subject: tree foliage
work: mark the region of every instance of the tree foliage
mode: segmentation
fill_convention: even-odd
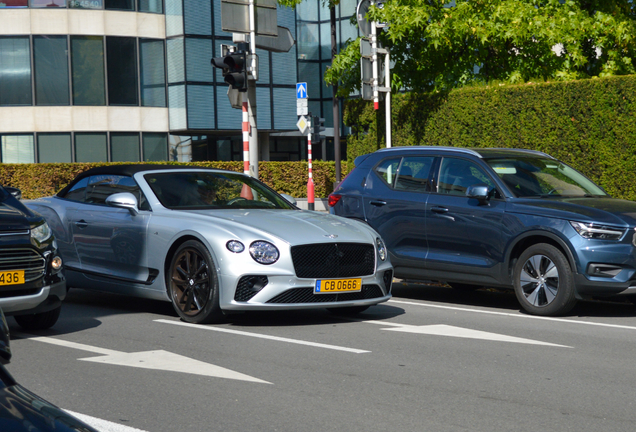
[[[379,35],[382,45],[390,49],[392,62],[392,85],[393,89],[408,88],[418,91],[446,90],[472,83],[505,82],[518,83],[534,80],[568,80],[602,76],[632,74],[636,72],[636,7],[631,0],[454,0],[386,0],[381,8],[371,7],[368,14],[370,19],[389,24]],[[342,95],[349,94],[359,83],[359,67],[352,67],[359,59],[357,44],[353,43],[341,51],[326,77],[329,83],[341,82]]]

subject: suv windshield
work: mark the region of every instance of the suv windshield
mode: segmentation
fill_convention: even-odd
[[[170,172],[168,173],[146,174],[144,177],[163,206],[170,209],[218,209],[229,208],[252,209],[256,208],[271,209],[296,209],[289,202],[263,184],[245,175],[220,172]]]
[[[517,197],[538,197],[561,196],[579,197],[588,196],[608,196],[602,189],[576,170],[554,159],[535,157],[523,157],[519,158],[489,159],[486,161],[494,171]]]

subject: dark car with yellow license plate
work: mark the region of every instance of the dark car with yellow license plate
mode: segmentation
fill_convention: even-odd
[[[96,430],[43,399],[17,383],[13,377],[4,366],[8,364],[12,356],[10,347],[9,330],[2,309],[0,309],[0,431],[5,432],[97,432]]]
[[[66,295],[66,283],[62,273],[62,263],[52,231],[42,216],[26,208],[18,199],[21,195],[20,190],[13,188],[4,188],[0,186],[0,306],[7,315],[13,315],[20,326],[27,329],[45,329],[54,325],[60,314],[61,304]]]
[[[536,315],[554,315],[567,313],[578,299],[622,294],[633,300],[636,287],[636,202],[611,197],[601,188],[572,167],[542,152],[518,149],[435,147],[414,146],[383,149],[356,159],[354,169],[329,198],[333,214],[365,221],[384,238],[397,278],[444,281],[457,288],[499,287],[513,288],[523,309]]]

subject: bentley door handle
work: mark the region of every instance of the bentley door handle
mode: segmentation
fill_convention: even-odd
[[[87,221],[81,220],[73,223],[79,228],[82,229],[87,227],[88,225]]]
[[[375,201],[370,201],[370,204],[376,206],[383,206],[387,204],[385,201],[373,200]]]

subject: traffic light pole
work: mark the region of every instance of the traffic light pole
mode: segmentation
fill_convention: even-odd
[[[248,107],[248,114],[250,127],[249,144],[250,175],[258,180],[259,175],[258,170],[259,155],[258,134],[256,118],[256,67],[257,69],[255,54],[256,56],[256,19],[255,0],[249,0],[249,13],[250,35],[250,59],[251,77],[248,77],[247,97]]]

